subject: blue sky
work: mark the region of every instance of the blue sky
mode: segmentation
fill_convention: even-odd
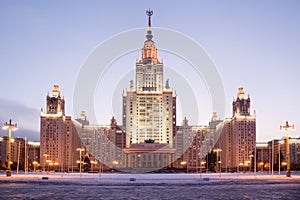
[[[45,107],[45,96],[52,88],[53,84],[59,84],[66,101],[67,114],[72,116],[72,95],[77,76],[84,61],[95,47],[111,36],[130,29],[145,27],[147,23],[145,12],[150,7],[154,12],[152,26],[171,29],[184,33],[205,48],[214,63],[222,78],[226,97],[226,116],[230,118],[232,98],[236,96],[237,88],[242,86],[252,99],[252,109],[257,111],[257,141],[264,141],[274,138],[280,138],[285,135],[279,131],[279,126],[284,124],[287,119],[298,128],[300,124],[300,108],[298,104],[300,97],[299,85],[300,43],[299,39],[300,31],[300,2],[296,0],[279,1],[273,0],[251,1],[86,1],[10,1],[0,1],[0,64],[1,70],[0,123],[5,123],[10,117],[19,124],[20,128],[14,135],[34,139],[39,139],[39,109]],[[106,105],[95,105],[100,124],[107,124],[112,113],[105,110]],[[140,56],[140,52],[132,53],[116,62],[130,65],[134,69],[135,58]],[[171,68],[179,63],[172,56],[162,53],[158,56],[164,59],[165,64]],[[212,110],[203,108],[201,116],[201,124],[207,124]],[[290,134],[294,137],[300,137],[297,130]],[[190,113],[183,113],[187,118]]]

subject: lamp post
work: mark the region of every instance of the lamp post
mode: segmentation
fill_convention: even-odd
[[[45,173],[45,169],[47,160],[47,157],[50,155],[47,154],[45,154],[43,155],[44,159],[44,166],[43,173]]]
[[[34,172],[36,172],[36,167],[38,163],[37,161],[33,161],[32,163],[34,167]]]
[[[201,159],[200,166],[200,178],[202,178],[202,167],[204,164],[204,169],[205,167],[206,161],[202,161]]]
[[[86,150],[83,148],[78,148],[75,150],[79,151],[80,157],[80,164],[79,162],[80,166],[80,177],[82,177],[82,166],[81,168],[82,164],[82,151]]]
[[[93,160],[89,163],[91,163],[91,170],[93,174],[93,167],[94,163],[96,165],[99,163],[95,160]]]
[[[93,160],[90,161],[91,165],[91,171],[93,174],[93,165],[95,161]]]
[[[46,160],[46,163],[48,163],[48,169],[47,173],[48,175],[50,171],[50,167],[52,162],[51,160]]]
[[[114,171],[114,167],[115,169],[119,163],[119,162],[115,160],[113,161],[112,172]]]
[[[260,166],[261,172],[263,172],[264,164],[264,162],[260,162],[259,164]]]
[[[5,130],[9,129],[8,130],[8,134],[7,149],[7,169],[6,174],[7,176],[11,176],[11,166],[10,168],[11,162],[11,135],[12,131],[18,130],[17,129],[17,124],[12,124],[12,123],[10,118],[9,123],[5,122],[2,128]]]
[[[256,165],[253,161],[252,163],[252,158],[253,160],[254,156],[252,153],[249,157],[250,161],[249,162],[250,165],[249,170],[249,175],[251,173],[252,169],[252,164],[255,165]],[[256,168],[256,166],[253,167]]]
[[[282,162],[282,166],[285,168],[286,165],[287,167],[287,162]]]
[[[18,144],[18,154],[17,158],[18,156],[17,160],[18,158],[17,163],[17,176],[19,171],[20,155],[20,151],[21,141],[19,141]]]
[[[253,163],[254,169],[254,176],[256,176],[257,162],[257,148],[255,143],[254,152],[254,165]]]
[[[241,162],[240,164],[239,162],[239,166],[238,169],[239,167],[239,171],[238,174],[241,170],[243,173],[243,165],[245,165]]]
[[[49,171],[53,169],[50,168],[52,168],[54,164],[50,159],[49,162]]]
[[[272,140],[272,177],[274,174],[274,140]]]
[[[278,142],[278,175],[280,175],[281,163],[280,154],[281,156],[280,146],[280,142]]]
[[[186,166],[187,171],[186,171],[188,174],[188,168],[187,161],[182,161],[181,160],[180,165],[184,166],[185,164]]]
[[[219,152],[223,151],[221,150],[223,149],[217,148],[212,151],[216,152],[216,155],[217,159],[216,157],[217,167],[217,171],[219,171],[220,172],[220,176],[221,178],[221,153],[220,156],[220,161],[219,158]],[[219,167],[218,165],[219,163]]]
[[[288,130],[290,129],[294,129],[294,125],[289,125],[288,121],[286,121],[286,125],[284,126],[280,126],[280,130],[284,129],[286,133],[286,153],[287,163],[287,167],[286,176],[289,177],[291,176],[290,165],[290,159],[289,144]]]
[[[102,163],[100,159],[99,161],[99,178],[101,178],[102,168]]]
[[[209,167],[208,168],[209,164],[209,159],[208,161],[209,156],[208,158],[209,152],[207,152],[207,156],[206,165],[206,173],[208,173],[208,169]]]
[[[59,164],[58,162],[54,162],[54,174],[56,171],[56,169]]]

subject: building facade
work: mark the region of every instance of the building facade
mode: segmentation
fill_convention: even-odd
[[[79,134],[83,145],[90,156],[90,160],[96,161],[100,164],[109,168],[120,168],[124,167],[124,154],[123,150],[126,144],[126,135],[123,127],[118,125],[114,117],[113,116],[111,120],[110,125],[92,125],[86,120],[81,119],[86,118],[85,114],[81,113],[81,118],[76,119],[76,124],[77,130]]]
[[[151,18],[153,11],[147,11],[148,19],[148,27],[145,41],[141,51],[141,58],[136,60],[135,67],[135,82],[131,79],[129,88],[125,89],[122,95],[122,125],[118,125],[113,116],[109,125],[90,125],[84,112],[75,120],[65,115],[65,100],[60,95],[59,87],[55,85],[51,96],[47,94],[45,112],[41,111],[41,146],[40,151],[41,165],[45,166],[49,163],[57,163],[61,169],[68,169],[78,166],[76,162],[80,158],[75,148],[85,147],[85,154],[89,161],[94,160],[111,168],[141,168],[153,169],[162,168],[180,168],[185,167],[195,171],[203,169],[203,162],[208,163],[208,154],[218,149],[217,158],[211,159],[217,166],[220,162],[222,169],[238,171],[241,166],[250,168],[256,144],[256,116],[250,112],[251,101],[250,96],[246,97],[243,88],[239,88],[237,95],[232,104],[232,117],[224,120],[219,119],[214,112],[208,126],[202,126],[198,125],[192,126],[188,124],[188,119],[184,119],[181,126],[176,126],[176,93],[170,88],[169,80],[164,81],[164,66],[163,61],[158,59],[158,51],[153,40],[151,25]]]
[[[165,86],[163,82],[164,81],[163,62],[158,59],[158,52],[154,42],[151,28],[151,20],[152,10],[148,12],[148,29],[144,46],[142,49],[142,58],[136,62],[136,74],[135,87],[133,81],[130,82],[130,86],[123,94],[123,124],[126,130],[127,135],[126,142],[126,147],[128,147],[132,144],[138,144],[143,143],[147,140],[151,139],[160,144],[168,144],[172,147],[176,123],[176,97],[169,85],[169,81],[167,79]]]
[[[34,163],[36,168],[36,170],[39,166],[40,158],[40,142],[36,142],[24,140],[23,138],[12,138],[11,141],[11,166],[13,170],[19,169],[20,170],[32,170],[34,169]],[[2,137],[0,137],[0,157],[1,165],[0,167],[4,169],[7,165],[7,144],[8,140],[6,136]]]
[[[59,87],[58,85],[54,85],[51,96],[48,92],[46,99],[46,106],[45,113],[42,109],[40,116],[41,117],[40,128],[40,162],[44,169],[45,168],[51,166],[56,166],[56,169],[59,169],[63,171],[69,171],[70,169],[77,168],[77,161],[79,158],[78,153],[75,149],[82,147],[81,141],[76,128],[74,122],[70,116],[65,116],[65,101],[63,97],[61,97]]]
[[[24,170],[25,164],[25,140],[21,138],[12,138],[11,141],[11,165],[12,169],[16,169],[17,163],[19,163],[19,167]],[[0,159],[2,164],[1,168],[6,168],[7,164],[7,149],[8,137],[4,136],[2,137],[0,137]]]
[[[247,169],[251,168],[252,163],[251,162],[253,159],[256,143],[256,118],[255,114],[251,116],[250,109],[251,104],[250,95],[246,99],[243,87],[239,88],[236,99],[234,99],[232,104],[233,112],[232,117],[224,120],[222,124],[218,126],[218,131],[220,132],[220,136],[215,147],[221,149],[220,157],[222,165],[221,168],[231,171],[238,171]]]
[[[207,125],[197,126],[188,124],[188,120],[185,118],[182,123],[181,126],[177,126],[177,132],[174,138],[174,146],[176,150],[175,156],[176,160],[173,167],[180,168],[184,168],[188,171],[198,172],[200,170],[206,170],[208,167],[207,163],[208,162],[208,156],[214,148],[218,138],[217,130],[216,128],[218,124],[222,123],[222,120],[218,119],[216,113],[214,112],[211,120],[208,126]]]
[[[261,171],[262,172],[270,169],[270,149],[268,143],[269,142],[257,142],[256,145],[256,159],[257,171]]]
[[[278,139],[272,140],[267,143],[268,145],[268,158],[269,158],[268,162],[268,166],[270,166],[269,171],[272,171],[272,167],[274,171],[285,170],[287,164],[286,149],[286,139],[284,138],[282,139]],[[290,164],[291,170],[299,170],[300,168],[300,138],[289,138],[289,142],[290,160]]]

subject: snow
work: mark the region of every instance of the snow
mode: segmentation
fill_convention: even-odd
[[[221,176],[217,173],[205,174],[207,173],[197,174],[129,174],[106,173],[101,174],[73,173],[51,173],[47,174],[37,173],[31,173],[27,175],[21,174],[18,175],[14,174],[10,177],[6,177],[4,173],[0,173],[0,199],[246,199],[300,199],[300,173],[292,173],[292,177],[288,178],[283,173],[280,175],[271,175],[267,173],[257,173],[256,175],[247,173],[222,173]],[[42,180],[42,177],[48,177],[48,180]],[[134,181],[129,180],[134,178]]]
[[[208,179],[211,181],[240,180],[296,180],[300,181],[300,173],[292,173],[292,177],[286,177],[284,173],[272,175],[267,173],[221,173],[206,173],[198,174],[200,173],[178,174],[130,174],[108,173],[95,174],[85,173],[46,173],[40,173],[19,174],[19,175],[14,174],[10,177],[6,177],[4,173],[0,175],[0,180],[16,180],[14,181],[22,180],[31,181],[42,180],[42,177],[48,177],[50,181],[61,181],[65,182],[68,181],[84,183],[95,183],[100,181],[107,183],[124,183],[129,182],[131,178],[134,178],[136,182],[155,183],[180,183],[195,182],[204,181]]]

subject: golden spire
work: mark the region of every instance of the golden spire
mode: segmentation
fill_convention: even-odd
[[[151,29],[151,16],[153,15],[153,11],[149,9],[149,10],[146,11],[146,15],[148,16],[148,28],[146,38],[148,39],[144,42],[144,46],[142,50],[142,58],[141,62],[145,64],[146,63],[150,63],[155,64],[159,63],[158,59],[157,58],[157,50],[155,46],[154,42],[152,39],[153,37]]]
[[[151,16],[153,15],[153,11],[149,9],[149,10],[146,11],[146,15],[148,16],[148,28],[146,37],[148,41],[151,41],[153,37],[151,29]]]
[[[153,11],[151,9],[150,11],[150,7],[149,10],[146,11],[146,15],[148,16],[148,31],[151,31],[151,16],[153,15]]]

